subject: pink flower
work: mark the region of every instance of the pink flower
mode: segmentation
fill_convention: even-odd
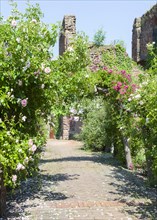
[[[48,67],[47,66],[44,70],[45,74],[46,72],[47,74],[51,72],[51,69]]]
[[[17,23],[16,20],[12,20],[11,25],[13,26],[11,27],[16,27]]]
[[[124,76],[126,73],[126,71],[125,70],[121,70],[121,72]]]
[[[17,180],[17,175],[12,175],[12,181],[15,183]]]
[[[121,95],[124,95],[126,93],[126,89],[125,88],[121,88],[123,89],[119,89],[121,90],[119,91]]]
[[[127,78],[130,83],[131,81],[131,75],[129,74],[125,76],[127,77],[125,78]]]
[[[34,152],[37,150],[37,147],[34,143],[30,149],[33,153]]]
[[[33,144],[33,140],[31,139],[29,139],[28,143],[31,147]]]
[[[22,170],[24,170],[26,168],[20,163],[19,162],[16,168],[17,171]]]
[[[125,84],[124,89],[128,89],[129,87],[130,86],[126,85]]]
[[[105,66],[104,65],[103,70],[107,70],[107,67]]]
[[[129,165],[129,169],[132,170],[133,170],[133,164],[132,163]]]
[[[109,72],[107,73],[112,73],[114,71],[111,69],[107,71]]]
[[[22,101],[21,99],[21,105],[24,107],[28,106],[27,105],[27,99],[23,99]]]

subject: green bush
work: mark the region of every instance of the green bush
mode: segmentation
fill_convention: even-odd
[[[109,106],[100,98],[96,98],[96,99],[91,101],[88,105],[88,110],[86,107],[86,115],[83,121],[83,125],[81,133],[81,138],[84,142],[85,143],[84,145],[85,147],[94,151],[102,151],[107,150],[111,147],[111,143],[112,141],[110,137],[112,136],[108,134],[112,132],[111,130],[112,124],[112,119],[109,115]]]

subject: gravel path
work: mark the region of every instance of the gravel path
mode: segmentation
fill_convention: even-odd
[[[21,220],[43,220],[56,219],[65,220],[69,219],[80,220],[112,220],[157,219],[157,195],[155,190],[148,187],[145,183],[144,178],[136,173],[132,172],[120,167],[117,161],[114,160],[110,154],[92,153],[81,150],[82,142],[57,140],[49,140],[46,148],[41,160],[40,167],[40,175],[23,183],[21,189],[17,190],[15,194],[12,198],[9,198],[8,207],[8,220],[12,219]]]

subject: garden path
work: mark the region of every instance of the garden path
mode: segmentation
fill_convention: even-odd
[[[8,205],[10,213],[8,219],[29,220],[45,220],[54,219],[67,220],[71,219],[78,220],[122,220],[145,219],[157,219],[157,214],[155,204],[157,205],[155,190],[149,188],[144,182],[144,178],[136,173],[127,170],[121,167],[110,154],[105,154],[88,152],[81,149],[83,143],[75,141],[53,140],[48,140],[47,146],[44,153],[43,153],[40,165],[40,175],[35,178],[28,180],[22,184],[21,190],[16,192],[15,197],[10,198]]]

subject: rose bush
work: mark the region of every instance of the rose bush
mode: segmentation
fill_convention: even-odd
[[[0,151],[0,156],[3,167],[5,184],[10,187],[16,186],[20,181],[28,176],[33,175],[38,169],[37,165],[40,155],[41,149],[46,140],[45,124],[54,116],[63,114],[69,111],[69,107],[70,103],[79,100],[93,88],[93,84],[86,80],[86,70],[89,60],[87,50],[87,38],[81,34],[76,36],[71,42],[72,50],[68,49],[64,54],[55,61],[53,57],[53,47],[56,41],[58,25],[47,25],[42,22],[43,15],[38,4],[34,6],[29,4],[24,14],[20,13],[17,9],[17,3],[12,3],[13,8],[11,16],[6,21],[2,16],[0,19],[0,68],[1,75],[0,88],[0,128],[1,132],[0,139],[1,146]]]

